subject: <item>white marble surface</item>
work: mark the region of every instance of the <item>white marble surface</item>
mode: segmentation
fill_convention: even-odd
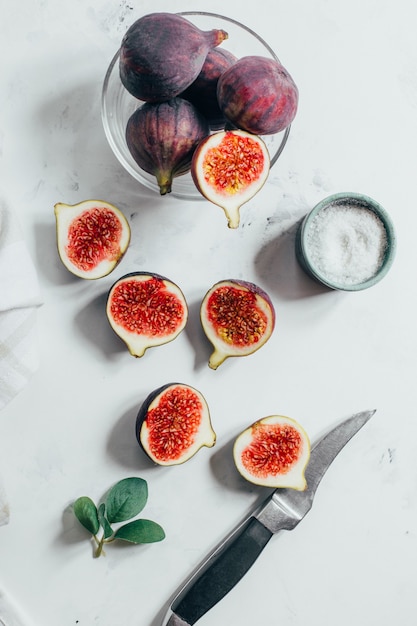
[[[10,502],[10,524],[0,527],[0,582],[38,626],[159,626],[169,598],[206,553],[243,517],[262,492],[238,479],[231,462],[230,443],[242,428],[271,412],[292,416],[305,426],[312,440],[343,417],[362,409],[377,408],[377,414],[337,459],[319,489],[313,510],[296,530],[274,537],[250,572],[229,595],[200,621],[201,625],[277,623],[286,626],[414,625],[416,612],[415,569],[417,555],[416,366],[416,229],[415,182],[417,131],[417,9],[413,0],[353,0],[244,3],[240,2],[85,0],[3,0],[0,28],[1,57],[0,124],[1,192],[16,210],[40,280],[44,303],[37,316],[41,367],[25,390],[0,414],[0,471]],[[154,10],[202,10],[226,14],[250,26],[271,44],[300,87],[300,108],[287,146],[260,194],[243,209],[240,229],[230,232],[220,209],[206,203],[160,198],[136,183],[119,165],[105,140],[100,117],[100,95],[104,74],[125,30],[136,17]],[[294,257],[294,224],[324,196],[341,191],[358,191],[376,198],[390,213],[398,234],[397,258],[388,276],[371,290],[354,294],[321,291],[299,270]],[[105,296],[114,279],[133,269],[160,272],[180,284],[190,304],[189,327],[177,340],[134,360],[111,332],[103,313]],[[132,436],[136,412],[147,394],[159,385],[176,379],[198,387],[209,403],[219,443],[179,468],[153,468],[143,457]],[[215,372],[206,367],[210,348],[200,333],[198,303],[212,283],[229,276],[255,281],[269,292],[277,309],[277,328],[270,342],[252,357],[228,361]],[[59,202],[73,203],[98,196],[122,208],[132,223],[132,244],[124,260],[110,277],[92,283],[69,276],[56,255],[53,204]],[[130,475],[145,477],[151,493],[146,513],[165,527],[166,541],[147,547],[109,548],[105,558],[93,559],[89,541],[68,508],[80,494],[98,499],[113,482]]]

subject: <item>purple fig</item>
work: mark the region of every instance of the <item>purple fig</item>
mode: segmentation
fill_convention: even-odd
[[[199,74],[210,49],[220,44],[228,36],[225,31],[217,29],[204,32],[181,15],[161,12],[143,16],[134,22],[127,31],[122,40],[120,51],[119,69],[121,82],[132,95],[146,102],[160,102],[177,96],[189,86]]]
[[[208,120],[212,130],[218,130],[224,127],[226,120],[219,106],[217,98],[217,85],[220,75],[237,61],[237,58],[229,51],[220,47],[216,47],[208,52],[206,59],[199,74],[192,84],[180,95],[194,104]]]
[[[241,58],[220,76],[217,89],[217,95],[220,108],[228,120],[237,127],[252,133],[260,135],[267,135],[277,133],[288,127],[296,115],[298,104],[298,89],[289,73],[278,61],[260,56],[247,56]]]
[[[167,102],[157,103],[145,103],[132,114],[128,121],[126,132],[126,139],[128,148],[137,164],[144,170],[156,177],[162,195],[171,192],[172,179],[190,171],[193,154],[199,142],[209,134],[208,122],[191,103],[181,98],[173,98]]]

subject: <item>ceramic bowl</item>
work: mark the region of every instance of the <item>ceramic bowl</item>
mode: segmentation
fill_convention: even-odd
[[[154,177],[140,168],[133,159],[126,144],[125,131],[129,117],[142,102],[134,97],[125,89],[120,80],[119,73],[119,51],[117,51],[109,66],[104,79],[101,104],[102,120],[106,137],[115,155],[124,168],[137,180],[146,187],[159,193],[159,188]],[[179,13],[203,30],[210,30],[216,28],[225,30],[228,34],[228,38],[222,45],[238,58],[247,55],[260,55],[279,60],[270,46],[258,35],[247,27],[233,19],[212,13],[200,12],[183,12]],[[184,199],[202,199],[201,195],[197,190],[189,173],[174,179],[172,189],[172,195]],[[271,166],[276,162],[286,143],[290,131],[289,127],[283,131],[274,135],[262,136],[269,150],[271,161]]]
[[[369,288],[379,282],[387,273],[393,263],[396,247],[396,238],[392,220],[384,208],[377,202],[366,195],[354,193],[340,193],[329,196],[316,205],[302,220],[296,233],[296,256],[301,266],[309,276],[328,288],[346,291],[357,291]]]

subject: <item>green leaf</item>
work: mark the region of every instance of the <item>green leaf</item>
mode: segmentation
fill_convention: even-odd
[[[130,519],[142,511],[148,499],[148,490],[147,483],[144,479],[132,477],[124,479],[115,484],[110,490],[108,494],[105,503],[108,523],[122,522]]]
[[[105,512],[105,505],[106,504],[102,503],[99,505],[98,512],[98,518],[101,525],[103,529],[105,539],[109,538],[113,533],[113,530],[106,517]]]
[[[155,522],[145,519],[139,519],[124,525],[117,530],[113,538],[115,538],[137,544],[149,543],[161,541],[165,538],[165,533],[162,527]]]
[[[89,497],[83,496],[74,501],[73,510],[75,515],[79,521],[91,534],[96,535],[99,529],[100,525],[98,517],[98,512],[95,504]]]

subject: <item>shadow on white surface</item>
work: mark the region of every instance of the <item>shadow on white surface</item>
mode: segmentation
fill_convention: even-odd
[[[37,269],[43,280],[52,285],[61,286],[74,284],[79,280],[67,270],[63,266],[58,254],[56,239],[56,228],[53,207],[51,207],[51,220],[48,222],[37,223],[35,226],[35,240],[36,244],[35,253],[35,262]]]
[[[117,356],[127,351],[126,345],[115,333],[111,327],[107,318],[106,312],[107,290],[103,285],[103,293],[97,295],[93,298],[76,313],[74,322],[78,331],[86,341],[93,345],[94,348],[99,351],[104,358],[111,360]]]
[[[184,330],[191,347],[194,352],[194,371],[200,371],[207,368],[208,361],[213,348],[203,331],[200,319],[200,311],[201,301],[196,301],[188,304],[189,314],[186,326]]]
[[[233,457],[233,448],[236,436],[234,436],[222,446],[218,448],[210,457],[210,466],[212,474],[222,488],[234,492],[240,492],[247,493],[248,497],[248,506],[246,511],[242,511],[242,517],[261,504],[270,494],[272,490],[268,488],[259,487],[248,482],[240,475],[234,464]]]
[[[330,290],[316,282],[305,273],[298,263],[295,252],[295,237],[299,225],[299,221],[261,247],[255,259],[255,269],[262,280],[265,288],[270,290],[271,294],[285,300],[295,300],[317,296],[323,294],[329,294]]]
[[[136,439],[135,428],[137,414],[141,405],[145,398],[139,400],[136,404],[125,412],[115,423],[109,434],[107,444],[107,452],[114,461],[121,467],[136,473],[149,469],[155,468],[155,464],[151,461],[141,449]]]

